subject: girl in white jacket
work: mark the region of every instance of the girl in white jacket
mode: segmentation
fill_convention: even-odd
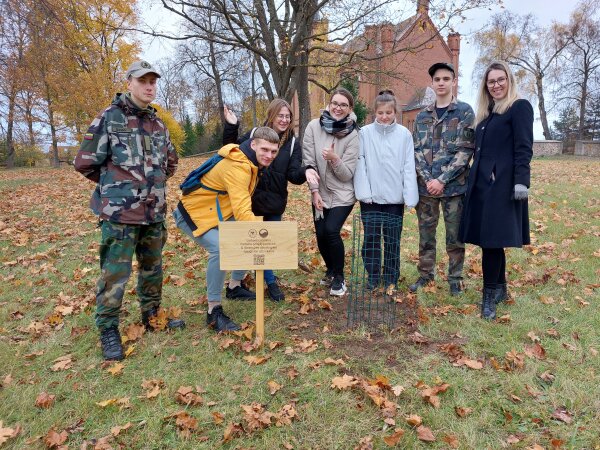
[[[360,201],[361,214],[364,230],[362,253],[363,260],[368,276],[368,286],[373,289],[382,283],[386,287],[397,284],[399,278],[400,242],[405,204],[410,208],[415,207],[419,199],[415,168],[413,138],[408,129],[396,122],[397,106],[396,98],[391,90],[383,90],[379,94],[374,101],[375,121],[361,129],[359,133],[359,157],[354,178],[355,197]],[[382,236],[384,242],[383,275],[381,269],[381,244]]]

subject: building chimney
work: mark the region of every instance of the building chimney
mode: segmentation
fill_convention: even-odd
[[[447,43],[452,55],[452,59],[451,61],[456,71],[456,75],[459,76],[459,66],[460,44],[460,34],[455,32],[448,34]],[[455,88],[456,90],[455,95],[457,95],[458,89],[458,82]]]
[[[428,15],[430,1],[428,0],[418,0],[417,5],[417,14],[423,14]]]

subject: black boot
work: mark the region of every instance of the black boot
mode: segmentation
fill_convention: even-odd
[[[483,292],[482,304],[481,311],[481,315],[483,319],[490,320],[495,320],[496,316],[496,288],[484,287]]]
[[[495,303],[498,304],[507,300],[508,298],[507,286],[506,282],[502,283],[499,283],[496,289]]]
[[[103,356],[105,360],[115,360],[119,361],[123,359],[124,355],[121,341],[121,337],[117,326],[114,326],[101,330],[100,338]]]
[[[150,332],[155,331],[151,324],[151,319],[158,314],[158,307],[153,307],[146,311],[142,311],[142,323],[145,327],[146,331]],[[167,326],[168,329],[180,329],[185,328],[185,321],[182,319],[168,319]]]

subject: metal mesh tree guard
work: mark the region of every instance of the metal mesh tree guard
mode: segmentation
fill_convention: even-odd
[[[353,214],[353,236],[351,274],[347,307],[347,323],[349,328],[358,325],[376,326],[384,325],[391,329],[395,327],[397,313],[396,288],[399,279],[400,263],[400,239],[403,221],[402,216],[381,212],[362,212]]]

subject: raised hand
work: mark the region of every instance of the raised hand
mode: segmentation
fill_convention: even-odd
[[[228,108],[225,104],[223,108],[224,113],[224,117],[227,122],[232,125],[233,125],[237,124],[238,120],[236,115],[230,110]]]

